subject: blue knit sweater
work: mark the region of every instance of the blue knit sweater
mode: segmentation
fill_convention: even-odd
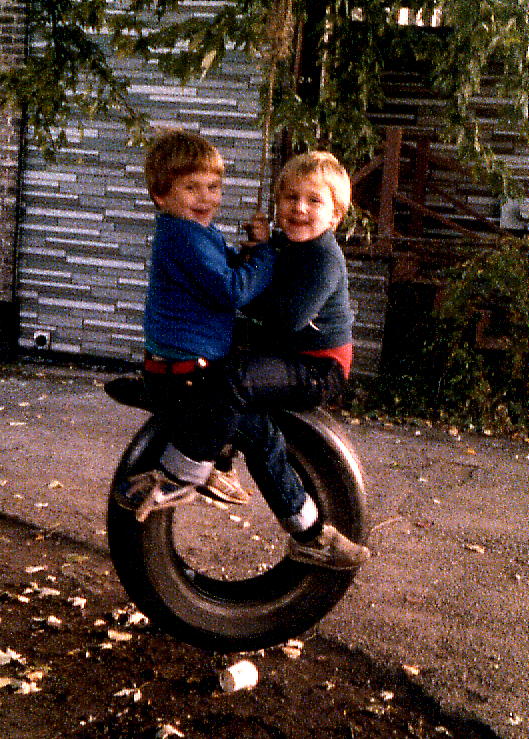
[[[257,342],[261,350],[285,353],[326,349],[351,343],[353,316],[349,300],[347,269],[343,253],[332,231],[328,230],[316,239],[304,242],[290,242],[283,233],[275,233],[271,243],[278,251],[271,284],[244,312],[261,321],[261,330],[257,335]]]
[[[264,290],[270,282],[275,255],[273,248],[267,245],[259,245],[252,250],[249,261],[237,264],[235,248],[228,246],[220,231],[214,226],[205,227],[193,221],[177,218],[161,212],[157,217],[152,249],[152,257],[144,320],[145,344],[148,351],[168,358],[179,359],[199,357],[217,359],[226,355],[231,347],[236,310],[249,302]]]

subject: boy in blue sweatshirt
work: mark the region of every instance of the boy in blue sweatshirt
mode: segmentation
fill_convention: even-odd
[[[198,484],[225,444],[232,441],[244,454],[248,468],[265,499],[283,527],[291,535],[287,555],[296,560],[334,569],[348,569],[362,564],[369,556],[368,548],[351,541],[322,519],[314,500],[306,492],[288,463],[284,439],[269,412],[275,408],[306,409],[337,400],[342,391],[352,363],[351,312],[349,303],[345,260],[333,232],[350,205],[350,181],[344,169],[334,157],[326,152],[312,152],[292,158],[283,169],[276,188],[277,220],[283,232],[271,242],[277,252],[273,281],[249,309],[262,320],[263,330],[254,352],[236,354],[209,367],[207,379],[186,415],[186,424],[172,429],[171,439],[161,459],[163,471],[174,483],[174,489],[188,490],[191,485]],[[262,234],[262,224],[255,223],[255,230]]]
[[[144,321],[145,345],[144,377],[147,390],[155,410],[171,424],[179,423],[188,411],[190,400],[204,382],[208,366],[226,355],[231,348],[236,311],[257,296],[270,283],[274,258],[273,248],[264,244],[254,248],[243,258],[236,248],[230,247],[212,221],[221,203],[224,163],[218,150],[202,136],[181,130],[168,129],[155,139],[146,157],[145,172],[149,194],[159,210],[156,219]],[[221,471],[208,464],[203,466],[200,480],[213,495],[232,503],[244,503],[247,496],[233,471]]]

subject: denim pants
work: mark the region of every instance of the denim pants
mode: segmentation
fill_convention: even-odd
[[[207,368],[185,376],[145,374],[146,386],[156,408],[166,423],[171,443],[184,454],[194,460],[216,460],[227,444],[232,444],[244,454],[248,469],[274,514],[280,520],[298,514],[305,500],[305,492],[298,477],[288,462],[285,440],[273,416],[275,409],[306,410],[337,401],[344,390],[344,376],[340,367],[333,359],[299,355],[283,357],[242,353],[210,364]]]

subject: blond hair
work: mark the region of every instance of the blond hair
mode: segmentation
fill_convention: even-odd
[[[301,178],[309,176],[319,177],[323,183],[329,187],[334,203],[336,217],[341,221],[349,209],[351,201],[351,183],[348,173],[335,156],[325,151],[312,151],[291,157],[281,171],[275,186],[276,200],[284,188],[288,180],[292,178]]]
[[[221,176],[224,172],[224,163],[220,154],[216,147],[200,135],[180,129],[170,128],[157,136],[149,148],[145,162],[145,176],[149,193],[152,198],[165,196],[169,191],[175,178],[182,175],[190,174],[200,171],[212,172]]]

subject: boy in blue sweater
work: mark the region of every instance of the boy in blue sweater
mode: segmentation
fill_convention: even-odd
[[[146,157],[145,172],[149,194],[159,210],[156,220],[144,321],[145,345],[144,378],[147,390],[156,411],[172,425],[188,414],[192,399],[204,382],[208,365],[226,356],[231,347],[236,311],[259,294],[270,283],[274,258],[273,248],[263,244],[252,249],[243,259],[236,249],[228,246],[222,234],[212,223],[221,201],[224,163],[216,147],[199,135],[181,130],[169,129],[155,140]],[[233,472],[219,470],[208,464],[203,466],[199,479],[214,496],[233,503],[244,503],[247,496]],[[164,486],[164,478],[154,473],[150,483]]]
[[[226,443],[232,441],[244,454],[248,468],[272,510],[285,530],[291,534],[288,551],[289,557],[303,562],[338,569],[357,567],[369,557],[369,549],[347,539],[331,525],[322,521],[316,504],[304,489],[288,463],[283,436],[268,413],[276,408],[307,409],[336,400],[342,392],[352,362],[351,311],[349,307],[345,259],[332,233],[350,206],[350,182],[346,172],[333,156],[325,152],[313,152],[292,158],[281,173],[276,192],[278,222],[283,232],[272,243],[278,254],[271,284],[251,306],[252,313],[262,319],[263,330],[256,353],[239,353],[212,365],[182,427],[172,429],[171,440],[161,459],[164,472],[182,492],[200,481]],[[256,223],[254,228],[261,233],[262,224]]]

